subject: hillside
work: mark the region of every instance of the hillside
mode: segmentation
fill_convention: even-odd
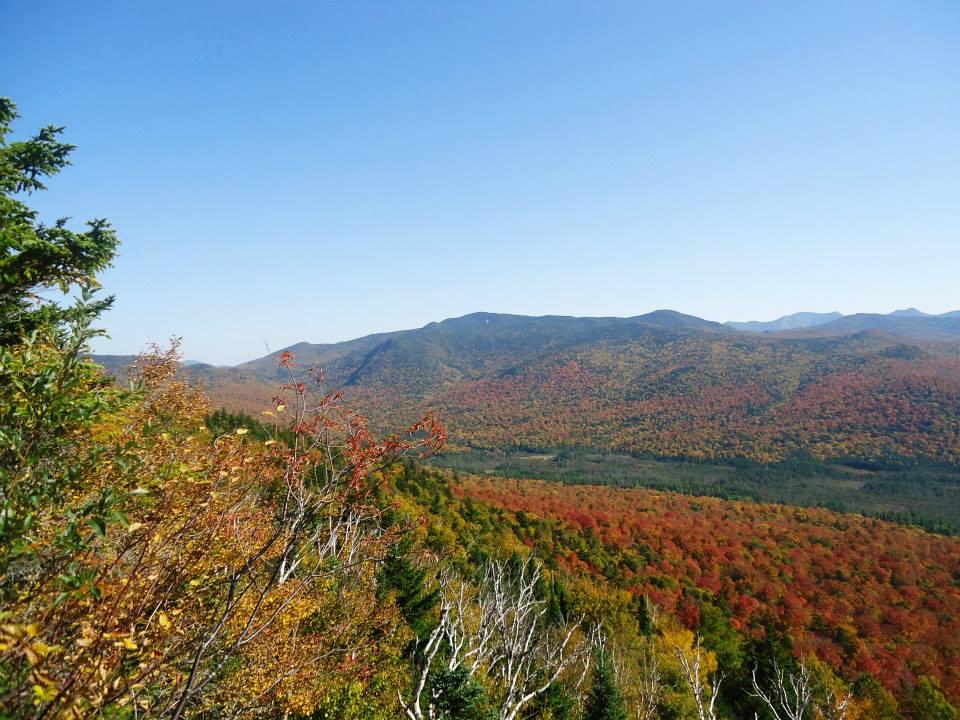
[[[960,698],[960,677],[950,670],[960,664],[960,541],[878,521],[826,511],[688,497],[670,493],[483,478],[408,471],[398,484],[404,493],[420,499],[436,524],[452,526],[467,545],[460,552],[470,552],[473,545],[510,552],[519,544],[540,555],[566,578],[588,578],[595,587],[591,600],[598,609],[618,591],[648,598],[692,628],[715,628],[718,614],[743,638],[788,636],[796,653],[820,657],[849,679],[868,673],[901,698],[920,673],[940,678],[949,697]],[[438,551],[453,538],[440,529],[433,534]]]
[[[343,389],[354,402],[370,408],[374,427],[394,427],[426,409],[439,414],[449,426],[452,447],[494,448],[580,446],[667,457],[714,459],[743,457],[762,462],[778,461],[803,450],[819,458],[856,458],[874,461],[909,458],[954,464],[960,461],[960,359],[947,339],[960,338],[960,318],[850,316],[813,328],[785,333],[751,334],[669,310],[631,318],[530,317],[481,313],[431,324],[419,329],[374,335],[328,346],[303,343],[289,347],[300,369],[322,367],[327,389]],[[258,413],[288,377],[272,355],[228,369],[194,364],[185,372],[204,383],[216,404]]]

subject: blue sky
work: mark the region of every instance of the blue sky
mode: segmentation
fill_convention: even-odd
[[[137,352],[146,342],[182,334],[187,357],[221,363],[241,362],[301,340],[330,342],[482,310],[528,314],[634,315],[666,307],[716,320],[768,319],[795,311],[883,312],[912,305],[933,313],[960,308],[960,2],[643,3],[639,2],[232,2],[11,2],[4,9],[3,92],[20,104],[19,136],[47,123],[67,125],[67,139],[78,145],[73,165],[31,201],[47,219],[109,217],[123,238],[121,254],[102,282],[118,301],[106,320],[112,339],[98,346],[104,352]]]

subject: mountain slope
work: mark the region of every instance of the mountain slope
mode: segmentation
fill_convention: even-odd
[[[479,313],[427,325],[420,329],[375,335],[332,345],[301,344],[291,347],[301,378],[306,367],[322,367],[327,389],[344,389],[351,403],[368,413],[375,428],[396,427],[430,410],[448,423],[452,446],[481,448],[583,446],[662,456],[710,459],[743,457],[772,462],[803,450],[822,458],[851,457],[873,460],[919,458],[950,463],[960,462],[960,358],[950,355],[952,348],[876,330],[858,330],[862,315],[833,321],[849,323],[846,330],[824,333],[815,328],[787,333],[749,334],[679,313],[662,311],[632,318],[529,317]],[[192,366],[185,372],[202,381],[217,404],[259,413],[287,377],[274,355],[231,368]],[[878,316],[907,329],[933,320],[945,338],[956,319]]]
[[[759,321],[737,322],[731,321],[724,324],[740,331],[761,332],[769,332],[810,327],[824,324],[843,317],[841,313],[836,312],[826,313],[800,312],[778,318],[772,321]]]
[[[662,310],[631,318],[579,318],[559,316],[531,317],[505,314],[477,313],[429,324],[422,328],[374,335],[334,345],[317,345],[303,343],[287,348],[303,367],[322,367],[330,385],[340,387],[400,384],[406,392],[415,391],[431,395],[460,381],[475,380],[509,371],[524,364],[578,347],[604,342],[621,342],[652,334],[712,334],[727,335],[734,332],[720,324],[668,310]],[[282,380],[285,374],[278,371],[274,355],[236,366],[238,370],[264,381]]]
[[[661,456],[712,459],[742,457],[771,462],[804,450],[822,458],[853,457],[875,461],[908,458],[960,463],[960,361],[953,338],[960,338],[960,318],[907,315],[850,315],[814,328],[761,334],[747,333],[670,310],[629,318],[532,317],[478,313],[434,323],[418,329],[373,335],[338,344],[291,346],[301,379],[309,367],[323,368],[325,389],[344,389],[352,403],[368,413],[375,428],[396,427],[432,410],[449,425],[452,446],[483,448],[582,446]],[[279,384],[290,380],[273,355],[231,368],[192,365],[183,372],[204,384],[217,405],[257,412],[267,407]],[[130,358],[101,358],[119,374]]]
[[[924,315],[918,311],[900,311],[888,315],[863,313],[845,316],[827,323],[806,329],[793,331],[791,335],[795,337],[820,337],[851,334],[868,330],[881,331],[909,339],[939,342],[960,342],[960,315],[950,313],[939,316]]]

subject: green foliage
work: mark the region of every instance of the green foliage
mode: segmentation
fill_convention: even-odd
[[[556,682],[549,687],[547,691],[535,699],[525,717],[534,718],[541,720],[573,720],[577,715],[577,698],[575,692],[570,690],[563,682]]]
[[[627,714],[624,700],[616,680],[610,660],[606,652],[601,650],[594,653],[592,668],[592,684],[587,698],[581,720],[627,720]]]
[[[958,716],[957,709],[947,701],[937,680],[928,676],[921,676],[910,697],[910,706],[913,720],[956,720]]]
[[[563,580],[555,575],[552,574],[547,594],[546,594],[548,611],[546,616],[550,622],[559,623],[568,618],[572,617],[575,611],[575,608]]]
[[[60,128],[48,127],[28,141],[6,143],[12,121],[17,117],[14,103],[0,97],[0,283],[0,575],[0,593],[8,597],[17,581],[10,564],[18,562],[18,572],[27,572],[26,560],[33,552],[29,534],[43,508],[58,507],[71,500],[79,478],[99,463],[126,463],[123,454],[102,444],[94,447],[80,440],[105,416],[120,409],[128,397],[103,376],[99,368],[85,359],[91,339],[103,333],[91,325],[109,305],[111,300],[94,300],[95,272],[109,265],[118,241],[104,220],[93,222],[89,233],[73,233],[60,221],[52,229],[37,223],[36,216],[16,195],[45,189],[40,179],[54,174],[67,164],[72,146],[59,142]],[[81,550],[83,535],[78,528],[84,525],[94,529],[94,536],[103,537],[110,522],[123,522],[124,518],[112,509],[118,497],[107,491],[78,504],[59,544],[66,557]],[[53,288],[66,292],[78,285],[79,295],[71,305],[61,306],[40,297],[41,290]],[[74,590],[85,583],[65,570],[63,581]]]
[[[15,104],[7,98],[0,98],[0,345],[14,344],[41,325],[60,322],[70,314],[41,295],[42,290],[55,289],[65,293],[73,287],[90,288],[96,287],[95,274],[109,266],[118,245],[117,237],[106,221],[101,219],[90,221],[86,232],[75,232],[66,227],[66,219],[57,220],[52,227],[38,221],[37,213],[29,208],[18,196],[45,189],[44,179],[57,173],[67,165],[74,146],[59,141],[63,127],[48,126],[27,141],[7,142],[14,120],[18,117]],[[95,306],[98,311],[108,306],[110,299]]]
[[[462,666],[456,670],[439,672],[432,680],[432,695],[437,698],[436,703],[437,720],[495,720],[497,714],[483,686],[466,668]]]
[[[637,627],[639,634],[647,638],[652,637],[655,629],[652,603],[646,594],[634,598],[633,607],[634,614],[637,622]]]
[[[711,602],[702,602],[699,607],[700,611],[700,624],[698,630],[704,645],[716,654],[720,666],[724,668],[726,672],[738,672],[744,665],[743,639],[732,626],[729,617],[726,612]]]
[[[394,689],[378,677],[373,683],[367,684],[353,682],[332,691],[325,697],[316,710],[307,716],[292,716],[292,720],[397,720],[397,707]]]
[[[118,407],[122,396],[100,373],[96,366],[81,357],[93,332],[88,326],[97,313],[83,298],[74,308],[74,322],[68,333],[49,327],[36,328],[16,346],[0,346],[0,544],[0,572],[4,572],[12,559],[27,551],[29,544],[22,542],[33,524],[36,513],[48,504],[59,505],[68,498],[83,470],[102,460],[102,452],[81,451],[73,439],[96,423],[104,414]]]
[[[866,675],[860,678],[854,683],[853,690],[854,696],[861,705],[863,716],[872,720],[900,720],[902,716],[898,708],[898,703],[892,694],[874,678]]]
[[[426,582],[428,572],[426,568],[417,566],[410,557],[413,546],[412,538],[406,536],[385,561],[381,573],[381,592],[385,595],[393,591],[394,601],[415,636],[414,646],[423,642],[435,625],[433,612],[439,601],[439,588],[427,589]],[[407,654],[415,653],[415,647],[410,647]]]
[[[246,429],[252,438],[262,441],[274,440],[284,442],[288,444],[292,443],[294,435],[290,429],[278,423],[272,423],[266,424],[243,412],[226,410],[222,408],[208,414],[205,419],[205,424],[215,438],[224,435],[233,433],[238,429]]]

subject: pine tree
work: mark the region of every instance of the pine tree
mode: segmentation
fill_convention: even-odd
[[[407,650],[407,654],[414,654],[436,624],[432,612],[439,601],[439,589],[427,589],[427,570],[414,564],[409,557],[412,547],[412,540],[408,537],[403,539],[391,556],[386,559],[381,574],[382,587],[385,591],[395,591],[395,601],[404,618],[414,633],[415,639]]]
[[[492,705],[482,684],[463,666],[456,670],[439,672],[432,682],[432,693],[436,700],[435,710],[438,720],[495,720],[497,714]]]
[[[24,196],[46,189],[43,180],[56,174],[69,164],[69,156],[75,147],[58,140],[64,128],[49,125],[29,140],[8,142],[7,138],[18,115],[16,106],[10,99],[0,97],[0,346],[15,345],[41,325],[51,325],[69,320],[77,314],[75,309],[61,307],[42,293],[54,288],[66,294],[73,287],[90,290],[96,287],[95,274],[109,266],[117,247],[118,239],[107,221],[101,219],[90,221],[86,232],[74,232],[66,227],[67,218],[58,220],[51,226],[41,223],[36,212],[23,203]],[[89,316],[94,317],[110,306],[111,298],[90,304],[87,310]]]
[[[627,720],[625,703],[617,683],[610,661],[606,652],[601,650],[595,653],[593,665],[593,682],[584,709],[583,720]]]

